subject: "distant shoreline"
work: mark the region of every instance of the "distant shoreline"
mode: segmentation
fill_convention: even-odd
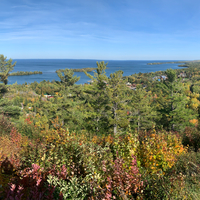
[[[192,63],[196,63],[200,62],[200,60],[195,60],[191,61],[178,61],[164,62],[159,62],[147,63],[147,65],[155,65],[170,64],[180,64],[180,65],[177,66],[180,67],[187,67],[185,68],[190,67],[188,66]],[[181,64],[179,63],[183,63]]]
[[[173,61],[171,62],[157,62],[151,63],[147,63],[147,65],[155,65],[168,64],[176,64],[181,63],[185,64],[189,62],[193,62],[191,61]],[[178,64],[178,66],[179,66],[179,65]]]

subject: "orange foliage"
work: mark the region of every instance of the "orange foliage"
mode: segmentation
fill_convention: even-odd
[[[193,119],[191,120],[188,121],[196,126],[198,125],[198,120],[196,119]]]

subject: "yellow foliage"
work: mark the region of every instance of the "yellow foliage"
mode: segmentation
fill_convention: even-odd
[[[157,133],[155,134],[150,134],[150,137],[146,135],[146,140],[145,138],[140,146],[140,148],[139,159],[143,166],[144,167],[150,172],[148,173],[158,173],[163,172],[170,168],[174,165],[176,161],[178,156],[186,152],[186,148],[185,150],[181,142],[174,134],[170,133]]]
[[[193,119],[191,120],[188,121],[196,126],[197,124],[198,126],[198,120],[196,119]]]
[[[200,101],[197,99],[195,98],[193,98],[190,100],[191,108],[196,109],[197,109],[200,104]]]

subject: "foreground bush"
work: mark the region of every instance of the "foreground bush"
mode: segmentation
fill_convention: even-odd
[[[66,130],[56,125],[53,129],[43,130],[37,134],[41,137],[30,140],[16,132],[11,131],[10,136],[2,136],[4,142],[12,146],[14,155],[16,154],[18,162],[12,159],[8,151],[4,151],[5,156],[7,155],[13,167],[13,172],[2,185],[4,190],[3,196],[9,199],[107,199],[175,199],[179,197],[183,199],[190,196],[186,189],[188,185],[187,177],[191,174],[184,174],[181,168],[181,158],[187,155],[187,151],[181,143],[181,139],[173,133],[161,131],[153,131],[137,133],[131,131],[123,135],[113,136],[94,136],[83,134],[70,133]],[[4,172],[3,176],[7,176]]]
[[[188,146],[194,150],[196,153],[199,150],[200,146],[200,132],[196,127],[192,128],[193,127],[187,127],[183,133],[183,139],[182,141],[183,145]]]

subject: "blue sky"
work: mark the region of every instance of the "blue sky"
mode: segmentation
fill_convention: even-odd
[[[189,60],[200,59],[200,0],[47,0],[0,0],[0,54],[3,54],[9,58],[58,58],[81,59],[98,59],[137,60]]]

